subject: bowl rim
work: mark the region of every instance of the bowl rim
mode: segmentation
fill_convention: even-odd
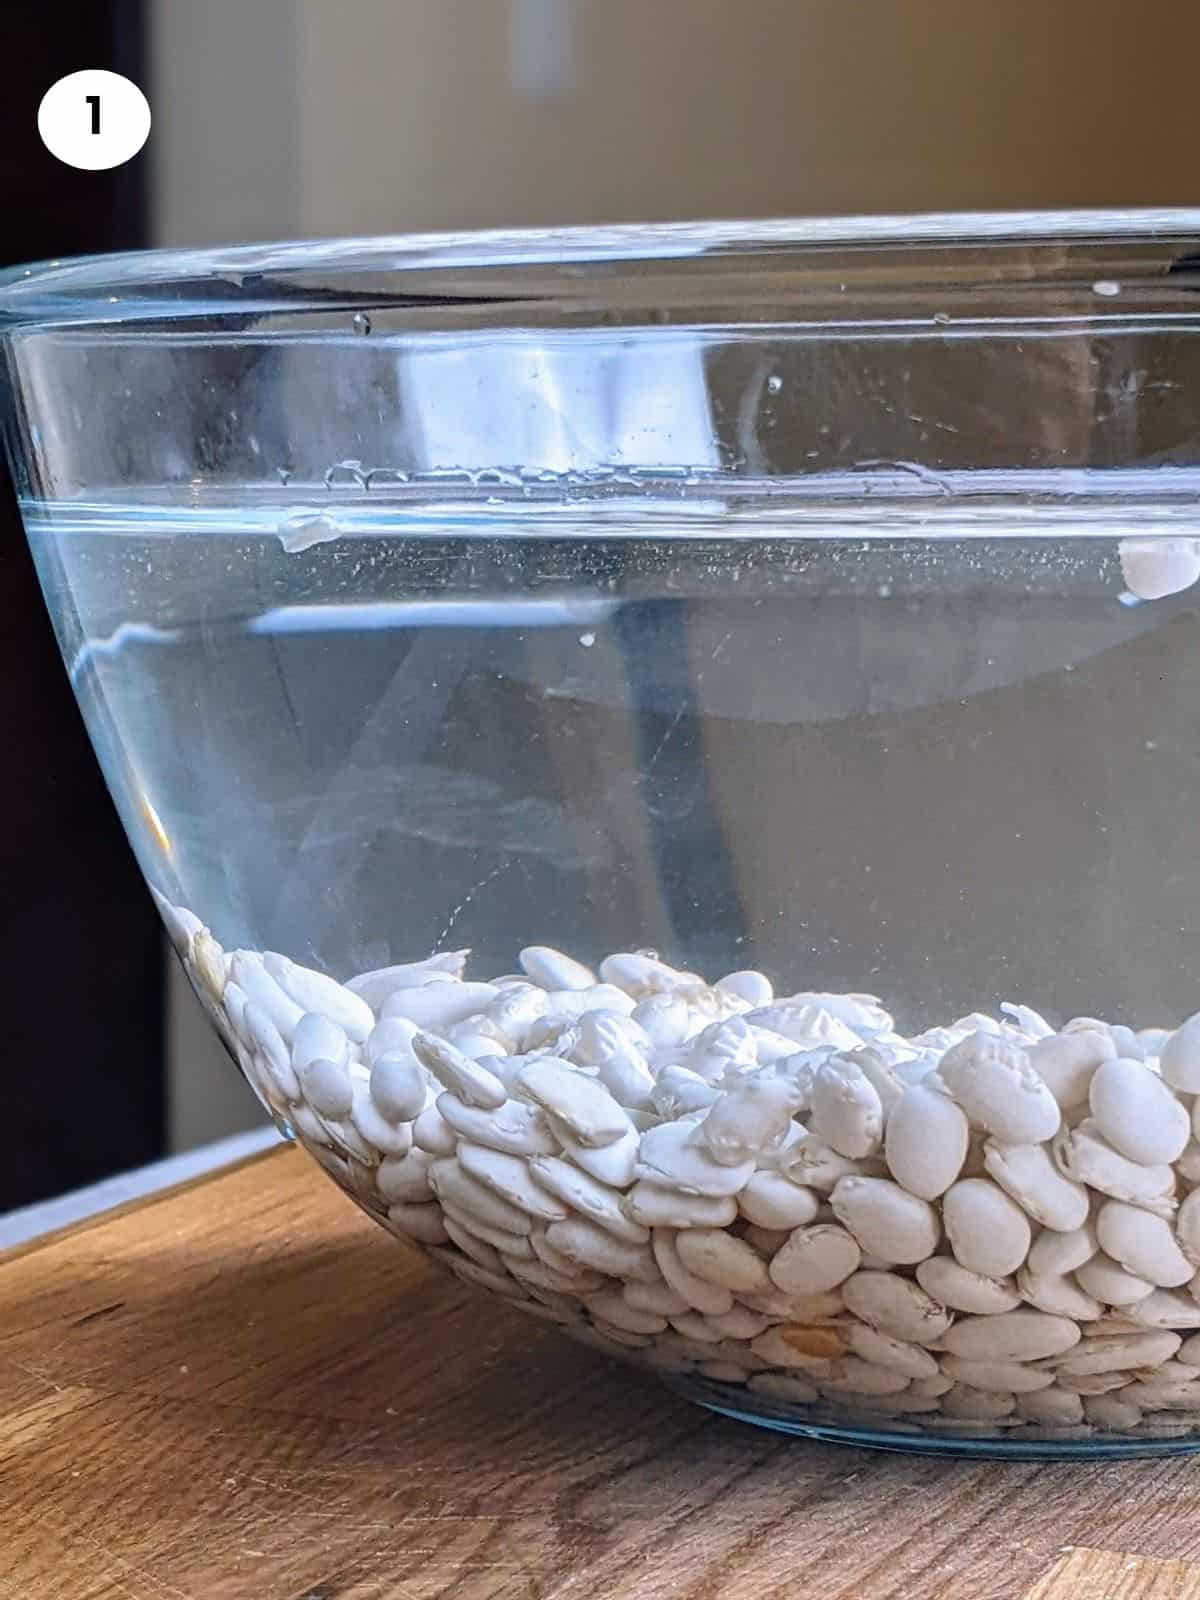
[[[381,301],[380,291],[353,293],[354,278],[383,274],[502,270],[509,297],[519,301],[521,271],[541,267],[559,272],[564,288],[591,267],[610,273],[613,263],[634,267],[689,260],[735,259],[747,255],[802,256],[837,247],[866,250],[920,247],[1025,246],[1032,251],[1074,241],[1117,245],[1193,239],[1200,252],[1200,208],[971,211],[547,227],[314,238],[183,248],[163,248],[35,261],[0,270],[0,327],[81,321],[111,324],[153,316],[163,318],[246,313],[332,304],[328,290],[318,295],[311,280],[322,275],[332,285],[345,281],[341,303]],[[463,299],[479,294],[463,283]],[[442,297],[455,290],[439,284]]]

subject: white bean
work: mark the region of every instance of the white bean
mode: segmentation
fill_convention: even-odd
[[[735,1236],[721,1229],[689,1229],[678,1232],[675,1241],[675,1247],[683,1267],[695,1276],[735,1294],[768,1292],[770,1283],[765,1265],[753,1248]]]
[[[1068,1178],[1056,1167],[1046,1145],[1007,1145],[990,1138],[985,1144],[984,1167],[987,1174],[1035,1220],[1044,1227],[1059,1232],[1071,1232],[1083,1225],[1088,1218],[1090,1202],[1087,1190],[1083,1185]]]
[[[1200,1011],[1187,1019],[1170,1037],[1162,1047],[1159,1063],[1163,1078],[1171,1087],[1183,1093],[1200,1094]]]
[[[1152,1210],[1169,1217],[1174,1211],[1175,1174],[1168,1164],[1145,1166],[1126,1158],[1104,1138],[1094,1120],[1088,1118],[1071,1130],[1063,1129],[1053,1142],[1052,1150],[1056,1163],[1066,1176],[1112,1198]]]
[[[1190,1115],[1163,1080],[1139,1061],[1116,1058],[1102,1063],[1091,1080],[1088,1103],[1100,1132],[1114,1148],[1134,1162],[1150,1166],[1168,1164],[1180,1156],[1191,1135]]]
[[[1064,1033],[1041,1039],[1029,1048],[1029,1059],[1034,1069],[1043,1078],[1062,1110],[1069,1111],[1087,1104],[1091,1079],[1102,1062],[1115,1056],[1115,1048],[1107,1033],[1090,1032]]]
[[[984,1277],[1002,1278],[1015,1271],[1028,1253],[1032,1235],[1028,1218],[1019,1206],[996,1185],[987,1179],[969,1178],[956,1182],[943,1198],[942,1220],[955,1257],[963,1267]]]
[[[769,1006],[773,998],[773,988],[769,979],[762,973],[754,970],[740,970],[725,975],[716,981],[715,988],[745,1002],[752,1007]]]
[[[412,1049],[417,1059],[438,1081],[443,1087],[459,1096],[466,1104],[485,1110],[497,1110],[505,1104],[508,1092],[505,1083],[486,1066],[445,1040],[432,1033],[420,1032],[412,1039]]]
[[[939,1373],[938,1361],[929,1351],[916,1344],[896,1339],[862,1323],[854,1323],[844,1329],[844,1336],[851,1351],[862,1359],[878,1367],[897,1372],[909,1379],[927,1379],[935,1377]]]
[[[431,980],[459,981],[462,975],[470,950],[461,950],[434,955],[421,962],[400,964],[363,973],[349,980],[345,987],[361,998],[377,1013],[395,990],[408,987],[420,987]]]
[[[711,1197],[687,1194],[644,1180],[638,1180],[621,1202],[623,1211],[632,1221],[651,1228],[660,1227],[679,1228],[728,1226],[737,1217],[737,1203],[731,1196]]]
[[[315,1111],[327,1118],[340,1119],[350,1116],[354,1103],[354,1093],[350,1075],[338,1061],[317,1059],[308,1062],[297,1074],[304,1096]]]
[[[781,1173],[770,1171],[758,1171],[738,1194],[736,1202],[737,1208],[748,1221],[762,1228],[788,1230],[805,1225],[816,1217],[819,1205],[815,1192],[796,1183]]]
[[[1083,1397],[1054,1385],[1043,1390],[1018,1394],[1017,1413],[1029,1421],[1048,1427],[1073,1426],[1083,1422],[1086,1413]]]
[[[957,1383],[973,1388],[992,1392],[1026,1394],[1049,1388],[1054,1382],[1054,1373],[1012,1361],[1000,1360],[973,1360],[947,1354],[942,1361],[942,1370]]]
[[[393,1124],[385,1119],[374,1104],[366,1087],[360,1084],[355,1089],[351,1116],[354,1126],[365,1143],[385,1156],[400,1156],[406,1153],[414,1142],[416,1124]],[[451,1153],[446,1148],[437,1153]]]
[[[733,1308],[733,1295],[728,1289],[714,1285],[692,1273],[684,1265],[677,1251],[677,1233],[673,1229],[655,1228],[652,1235],[652,1253],[658,1268],[666,1282],[696,1310],[708,1314],[724,1314]]]
[[[896,1181],[912,1194],[929,1202],[941,1196],[959,1177],[966,1159],[969,1140],[969,1125],[965,1112],[949,1097],[924,1084],[908,1087],[893,1110],[887,1124],[885,1152],[888,1167]]]
[[[546,1238],[559,1253],[579,1265],[593,1268],[615,1278],[654,1282],[660,1278],[660,1270],[648,1245],[637,1245],[618,1239],[606,1229],[601,1228],[583,1217],[576,1215],[550,1224],[546,1231]]]
[[[923,1345],[933,1344],[944,1336],[952,1321],[950,1313],[917,1284],[891,1273],[872,1271],[857,1271],[839,1287],[847,1309],[869,1325],[898,1339]]]
[[[806,1296],[820,1294],[837,1287],[858,1270],[861,1257],[860,1245],[853,1235],[844,1228],[829,1224],[821,1224],[811,1227],[798,1227],[771,1260],[767,1269],[771,1282],[787,1295]]]
[[[1003,1038],[977,1031],[946,1052],[939,1062],[938,1075],[972,1121],[983,1127],[989,1134],[1007,1144],[1035,1144],[1052,1137],[1060,1125],[1061,1115],[1057,1101],[1022,1049]]]
[[[1171,1226],[1166,1220],[1147,1211],[1116,1200],[1107,1200],[1096,1216],[1097,1237],[1107,1254],[1134,1274],[1162,1288],[1179,1286],[1189,1281],[1196,1270],[1180,1249]]]
[[[643,1134],[640,1144],[636,1175],[665,1187],[676,1187],[682,1191],[709,1196],[734,1196],[753,1176],[755,1168],[753,1160],[743,1160],[731,1166],[715,1159],[703,1140],[702,1125],[682,1121],[662,1123]]]
[[[542,1112],[537,1108],[520,1101],[508,1100],[499,1108],[490,1110],[469,1104],[457,1095],[448,1091],[437,1097],[437,1110],[446,1123],[455,1133],[477,1145],[481,1145],[516,1156],[545,1156],[557,1154],[559,1147]]]
[[[881,1147],[883,1134],[883,1112],[880,1097],[860,1066],[850,1060],[835,1057],[818,1067],[812,1086],[810,1127],[839,1154],[857,1160],[876,1154]]]
[[[1076,1279],[1085,1292],[1107,1305],[1114,1306],[1130,1305],[1144,1298],[1152,1292],[1154,1285],[1148,1280],[1134,1275],[1101,1251],[1075,1270]]]
[[[426,1245],[445,1245],[449,1239],[441,1211],[436,1204],[416,1204],[400,1202],[388,1207],[387,1220],[392,1229]]]
[[[633,1129],[628,1114],[601,1083],[588,1077],[568,1063],[552,1056],[529,1061],[518,1074],[518,1082],[522,1091],[566,1127],[579,1143],[590,1148],[600,1148],[618,1141]]]
[[[831,1194],[831,1204],[838,1219],[854,1236],[862,1250],[886,1262],[900,1264],[913,1264],[930,1256],[937,1247],[941,1232],[938,1216],[933,1207],[889,1179],[851,1176],[840,1179]]]
[[[650,1237],[650,1228],[631,1219],[622,1208],[619,1194],[580,1169],[574,1163],[557,1156],[539,1155],[528,1161],[528,1172],[535,1182],[563,1201],[568,1208],[581,1214],[621,1238],[636,1244],[647,1243]]]
[[[796,1099],[792,1086],[784,1079],[760,1071],[742,1079],[715,1100],[701,1124],[702,1138],[714,1160],[726,1166],[736,1166],[780,1147],[791,1126]]]
[[[1063,1353],[1078,1343],[1081,1337],[1078,1325],[1069,1319],[1030,1309],[1024,1308],[992,1316],[965,1317],[946,1332],[943,1342],[947,1352],[970,1360],[1026,1362]]]
[[[236,951],[231,958],[229,977],[244,993],[260,1014],[265,1014],[286,1044],[290,1046],[297,1027],[306,1010],[289,997],[266,969],[260,959],[251,952]]]
[[[320,1013],[337,1023],[354,1042],[362,1044],[376,1024],[373,1010],[361,997],[320,971],[301,966],[278,954],[266,953],[263,959],[264,966],[288,996],[307,1013]]]
[[[625,1189],[634,1182],[639,1146],[639,1135],[632,1126],[619,1140],[599,1148],[589,1147],[577,1142],[566,1127],[547,1112],[547,1121],[563,1153],[599,1181],[617,1189]]]
[[[344,1065],[349,1059],[349,1043],[346,1033],[337,1022],[319,1013],[307,1013],[301,1018],[292,1041],[291,1062],[298,1074],[313,1061],[321,1059]]]
[[[937,1301],[953,1309],[979,1315],[987,1315],[1015,1309],[1021,1304],[1021,1298],[1010,1279],[985,1276],[972,1272],[950,1257],[934,1256],[916,1266],[916,1278],[919,1285]]]
[[[530,946],[520,951],[518,959],[522,968],[536,984],[546,991],[582,990],[594,987],[597,981],[595,974],[588,967],[552,947]]]

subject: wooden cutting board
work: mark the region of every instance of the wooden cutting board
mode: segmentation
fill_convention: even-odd
[[[1181,1457],[1111,1464],[981,1463],[888,1455],[801,1443],[717,1418],[437,1273],[357,1212],[300,1152],[284,1150],[0,1257],[0,1600],[550,1600],[875,1600],[1200,1600],[1200,1459]]]

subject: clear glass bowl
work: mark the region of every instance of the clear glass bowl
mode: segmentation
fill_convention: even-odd
[[[51,616],[108,784],[183,961],[223,1040],[273,1115],[368,1213],[460,1276],[609,1353],[650,1367],[702,1404],[787,1431],[906,1448],[1025,1454],[1193,1449],[1200,1438],[1200,1148],[1190,1134],[1200,1066],[1200,1006],[1200,630],[1200,215],[1120,213],[664,227],[302,244],[53,263],[9,273],[0,286],[9,457]]]

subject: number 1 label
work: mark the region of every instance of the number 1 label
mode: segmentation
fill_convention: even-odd
[[[45,92],[38,109],[38,131],[45,146],[57,159],[70,166],[85,170],[105,170],[125,164],[143,148],[151,128],[151,111],[143,91],[127,77],[106,70],[88,69],[65,75]]]

